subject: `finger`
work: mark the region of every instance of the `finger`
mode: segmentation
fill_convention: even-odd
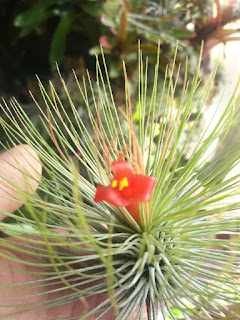
[[[79,317],[85,313],[89,312],[107,299],[108,294],[97,294],[90,297],[84,298],[79,295],[79,300],[68,303],[69,295],[74,294],[71,289],[60,283],[54,285],[55,280],[53,281],[48,278],[50,277],[39,274],[42,270],[39,268],[17,263],[9,259],[0,258],[0,269],[1,273],[0,282],[0,318],[10,318],[15,320],[62,319],[70,317]],[[34,258],[30,258],[21,253],[5,250],[2,252],[12,258],[30,262],[36,262]],[[115,314],[112,308],[100,319],[107,320],[115,318]],[[97,313],[87,317],[88,320],[93,320],[97,318]],[[13,315],[16,313],[23,313],[20,315]],[[55,302],[55,307],[51,306]]]
[[[0,211],[2,210],[10,213],[17,209],[27,200],[26,197],[27,193],[32,194],[37,189],[41,176],[42,171],[42,167],[38,156],[35,150],[33,150],[30,146],[26,145],[19,145],[5,152],[0,155]],[[4,214],[0,212],[0,220],[4,218]]]

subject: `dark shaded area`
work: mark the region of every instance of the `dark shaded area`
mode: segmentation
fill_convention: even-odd
[[[20,28],[14,25],[14,21],[16,16],[28,9],[31,5],[32,1],[22,0],[4,0],[0,2],[0,27],[2,31],[0,34],[0,92],[3,96],[14,95],[22,102],[28,102],[27,90],[32,89],[31,82],[36,74],[43,80],[50,80],[52,73],[52,69],[49,62],[49,51],[54,31],[59,20],[59,17],[52,17],[46,21],[38,28],[31,32],[26,36],[22,36]],[[89,50],[92,44],[89,41],[87,37],[80,32],[71,32],[67,39],[66,52],[66,56],[70,56],[74,58],[83,57],[87,68],[92,69],[95,63],[94,57],[89,56]]]

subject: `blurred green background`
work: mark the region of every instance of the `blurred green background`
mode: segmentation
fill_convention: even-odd
[[[240,7],[238,1],[229,1],[223,6],[220,1],[174,0],[39,0],[0,0],[0,21],[1,25],[0,54],[1,90],[8,90],[19,81],[23,84],[34,74],[48,78],[57,63],[66,68],[71,67],[86,67],[94,73],[94,54],[99,52],[99,43],[103,47],[110,70],[110,76],[114,78],[121,76],[121,59],[124,58],[129,67],[129,77],[135,73],[138,45],[138,41],[141,41],[142,51],[150,56],[156,54],[158,40],[161,44],[161,60],[160,67],[164,72],[166,64],[171,62],[177,41],[179,42],[179,51],[178,60],[184,61],[186,56],[191,57],[199,53],[201,42],[205,42],[203,57],[207,71],[207,55],[214,45],[220,42],[226,43],[238,29],[224,29],[228,23],[238,20],[240,16]]]

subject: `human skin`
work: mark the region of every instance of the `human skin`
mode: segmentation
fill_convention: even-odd
[[[27,200],[26,196],[26,192],[20,192],[23,190],[32,193],[36,191],[41,175],[42,169],[37,153],[29,146],[25,145],[21,145],[5,152],[0,155],[0,211],[4,211],[10,213],[17,209]],[[36,310],[29,313],[25,313],[10,317],[9,315],[21,311],[25,311],[24,303],[33,303],[33,309],[35,304],[39,302],[45,303],[54,298],[62,297],[62,291],[55,293],[44,294],[45,289],[41,287],[33,289],[29,287],[24,292],[18,291],[11,292],[7,290],[0,289],[0,319],[26,320],[61,319],[67,318],[77,316],[81,315],[86,309],[91,310],[100,304],[106,299],[106,295],[99,294],[82,301],[80,300],[73,303],[67,303],[63,305]],[[29,258],[19,251],[8,250],[0,246],[0,286],[17,284],[31,281],[35,281],[39,279],[39,275],[31,273],[33,269],[31,266],[7,259],[6,255],[25,261]],[[112,309],[100,319],[105,320],[114,319],[114,311]],[[94,320],[97,315],[93,315],[86,318],[89,320]],[[0,221],[6,216],[0,212]],[[7,304],[12,305],[20,305],[20,307],[12,306],[7,307]],[[10,298],[14,294],[15,300]],[[24,299],[24,294],[28,296]],[[67,290],[63,292],[66,294]]]

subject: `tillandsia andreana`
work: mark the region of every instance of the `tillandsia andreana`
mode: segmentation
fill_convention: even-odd
[[[158,82],[159,57],[156,64],[153,88],[148,88],[147,65],[139,50],[139,77],[138,126],[133,123],[132,102],[125,68],[126,107],[123,111],[114,99],[104,58],[101,65],[97,57],[96,66],[96,82],[91,81],[90,76],[80,81],[75,74],[80,94],[84,102],[94,134],[90,134],[86,123],[82,121],[60,74],[60,78],[72,111],[71,116],[67,112],[51,82],[48,90],[38,81],[47,112],[35,101],[42,114],[42,120],[55,148],[43,139],[16,100],[12,99],[9,106],[3,102],[2,109],[11,121],[11,125],[1,119],[1,124],[7,134],[12,145],[23,144],[11,152],[12,160],[2,162],[1,179],[6,198],[11,198],[14,208],[2,210],[0,228],[2,232],[0,258],[1,266],[0,319],[86,319],[237,319],[240,312],[239,251],[239,215],[240,203],[237,197],[239,190],[239,174],[228,178],[228,173],[239,163],[240,155],[239,145],[233,147],[217,160],[205,157],[206,152],[216,139],[221,139],[230,125],[240,102],[235,90],[224,110],[209,134],[204,133],[200,138],[188,162],[182,166],[181,159],[202,114],[215,72],[198,94],[200,59],[196,69],[196,74],[191,83],[187,80],[186,68],[181,98],[176,102],[174,96],[180,70],[176,73],[176,66],[167,69],[164,84],[159,87]],[[22,184],[11,184],[12,190],[6,193],[7,178],[6,170],[18,178],[22,177]],[[197,113],[186,136],[185,129],[192,114]],[[20,171],[25,161],[30,169]],[[183,148],[179,150],[178,145],[184,136]],[[99,198],[98,190],[103,190],[103,195]],[[73,126],[71,118],[78,124]],[[139,184],[132,187],[135,180]],[[40,181],[41,166],[43,174]],[[13,196],[14,189],[18,196]]]

